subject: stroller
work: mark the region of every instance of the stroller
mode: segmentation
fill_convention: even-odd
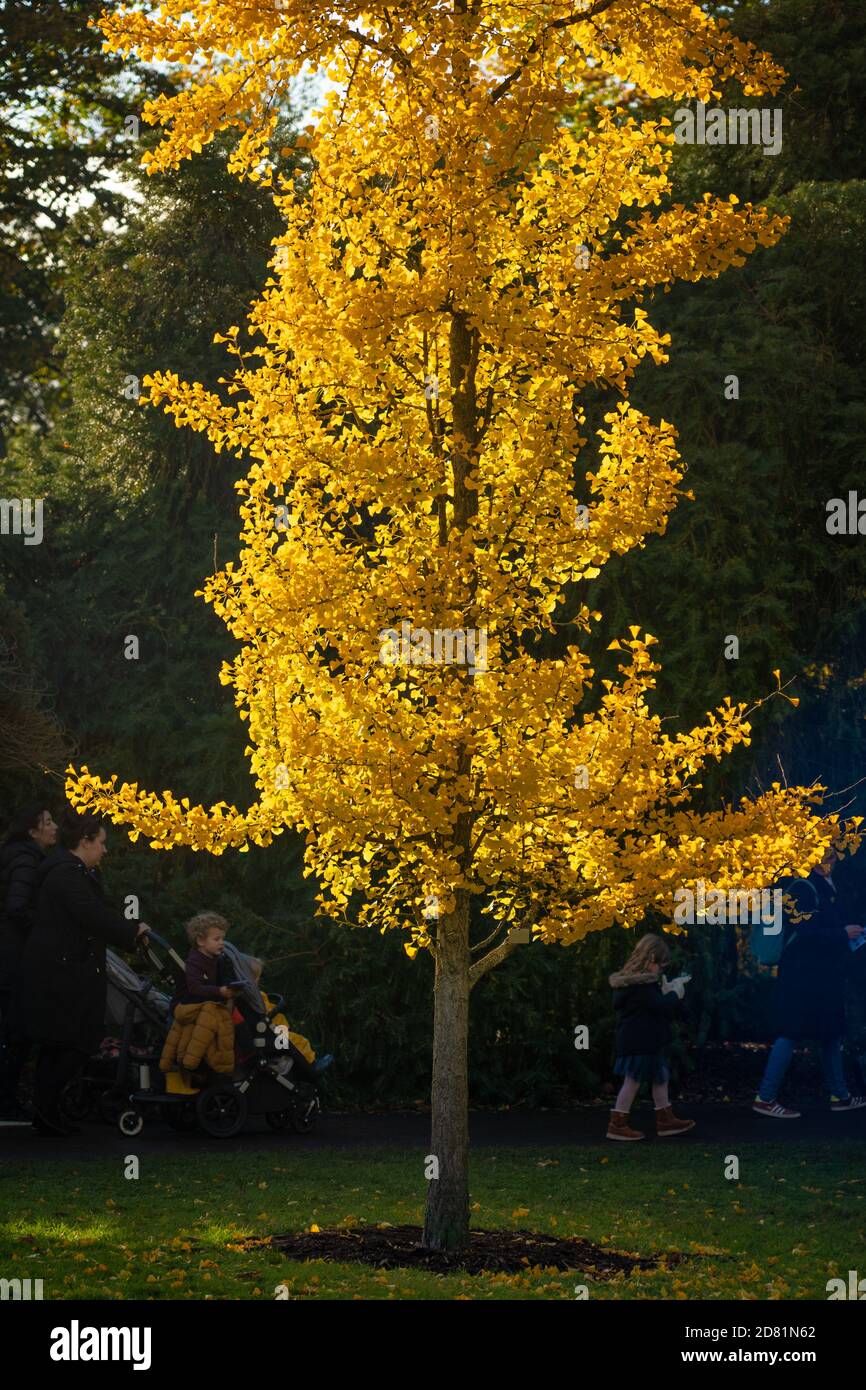
[[[140,975],[109,947],[106,951],[106,1034],[97,1052],[89,1060],[82,1074],[67,1086],[62,1097],[62,1108],[69,1118],[76,1121],[97,1117],[110,1124],[116,1124],[120,1113],[127,1107],[130,1090],[149,1083],[149,1071],[157,1067],[168,1027],[170,995]]]
[[[310,1132],[321,1107],[315,1081],[301,1074],[308,1071],[304,1059],[271,1021],[283,1005],[281,996],[268,1010],[243,954],[227,941],[222,952],[230,962],[234,978],[244,985],[233,1003],[244,1021],[237,1027],[237,1043],[246,1037],[250,1045],[247,1053],[241,1053],[231,1076],[217,1074],[205,1066],[193,1076],[193,1094],[176,1093],[166,1088],[166,1076],[158,1070],[159,1055],[140,1058],[137,1085],[127,1091],[126,1102],[116,1120],[122,1135],[133,1137],[142,1131],[147,1113],[157,1114],[178,1131],[200,1128],[214,1138],[230,1138],[239,1132],[249,1116],[263,1116],[271,1129],[278,1132],[288,1129],[300,1134]],[[182,988],[185,978],[185,964],[169,944],[152,931],[144,940],[144,950],[157,971],[174,975],[175,988]],[[160,1048],[168,1031],[167,1012]]]

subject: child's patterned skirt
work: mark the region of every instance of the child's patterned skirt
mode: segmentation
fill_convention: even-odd
[[[614,1064],[614,1073],[619,1076],[626,1077],[653,1085],[667,1083],[670,1075],[664,1052],[660,1051],[652,1054],[636,1054],[617,1057]]]

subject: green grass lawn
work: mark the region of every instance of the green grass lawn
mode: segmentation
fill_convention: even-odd
[[[142,1159],[140,1178],[127,1181],[119,1161],[9,1165],[3,1172],[0,1277],[43,1279],[45,1298],[273,1299],[277,1284],[287,1284],[290,1298],[574,1299],[576,1285],[587,1285],[590,1298],[668,1298],[825,1299],[827,1279],[862,1265],[866,1232],[866,1143],[738,1146],[740,1181],[725,1179],[723,1154],[694,1145],[671,1143],[591,1149],[474,1151],[472,1170],[473,1225],[582,1236],[616,1249],[644,1254],[683,1251],[695,1257],[685,1264],[605,1282],[581,1274],[534,1270],[515,1276],[451,1276],[323,1262],[295,1263],[266,1246],[243,1249],[243,1237],[365,1223],[421,1223],[424,1197],[423,1162],[416,1153],[386,1150],[304,1152],[303,1141],[290,1140],[285,1155],[213,1152]]]

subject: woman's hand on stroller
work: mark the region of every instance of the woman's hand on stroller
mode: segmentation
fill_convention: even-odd
[[[136,943],[143,937],[148,935],[150,931],[149,925],[140,921],[136,938]]]
[[[220,987],[220,992],[223,998],[228,999],[235,999],[241,992],[240,988],[232,987],[224,985]]]

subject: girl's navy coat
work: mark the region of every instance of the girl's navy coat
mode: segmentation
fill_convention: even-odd
[[[647,1055],[660,1052],[670,1040],[672,1017],[680,1001],[674,992],[663,994],[660,985],[660,975],[648,972],[631,974],[622,972],[611,975],[609,982],[614,991],[613,1000],[616,1017],[616,1056]]]

